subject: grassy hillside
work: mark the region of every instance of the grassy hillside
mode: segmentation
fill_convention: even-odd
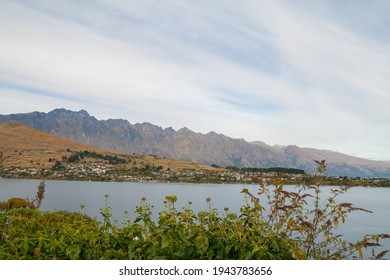
[[[124,159],[130,163],[126,164],[126,168],[141,167],[147,164],[154,166],[161,166],[165,169],[169,168],[172,170],[182,169],[205,170],[210,170],[214,168],[201,164],[172,159],[160,158],[155,156],[135,155],[122,154],[75,142],[46,133],[15,122],[9,122],[7,123],[0,123],[0,153],[2,153],[2,161],[1,165],[5,167],[28,167],[51,168],[57,160],[60,161],[64,157],[68,158],[76,152],[86,150],[104,155],[115,156]],[[100,159],[86,158],[82,161],[96,161]]]

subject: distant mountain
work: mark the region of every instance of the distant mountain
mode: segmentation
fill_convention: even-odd
[[[163,166],[166,170],[168,166],[172,170],[186,169],[197,170],[215,170],[209,166],[198,163],[188,162],[166,158],[161,158],[149,156],[128,154],[124,154],[108,150],[98,148],[56,136],[27,126],[18,122],[6,122],[0,124],[0,166],[9,167],[14,167],[35,168],[39,167],[51,168],[57,160],[61,162],[63,157],[69,158],[74,152],[85,151],[94,152],[106,156],[115,156],[131,162],[131,167],[136,167],[141,168],[148,164],[152,166]],[[84,161],[88,160],[85,157]]]
[[[390,162],[374,161],[351,156],[336,152],[309,148],[301,148],[293,145],[289,146],[271,146],[261,142],[250,142],[240,139],[235,139],[214,132],[210,132],[206,134],[196,133],[187,128],[182,128],[177,131],[171,128],[163,128],[149,123],[133,124],[126,120],[118,119],[98,120],[83,109],[78,112],[61,109],[56,109],[48,113],[36,112],[22,114],[0,115],[0,122],[16,121],[36,129],[79,142],[105,149],[126,153],[148,154],[202,163],[210,165],[246,167],[286,167],[303,169],[311,173],[317,168],[314,160],[326,160],[329,175],[337,176],[390,177]]]
[[[112,154],[113,152],[100,149],[76,142],[37,130],[17,122],[7,122],[5,123],[0,123],[0,141],[1,165],[7,167],[15,166],[16,167],[46,167],[50,168],[54,164],[53,160],[48,161],[50,159],[61,160],[62,156],[68,156],[72,154],[70,151],[80,151],[89,150],[104,154]]]

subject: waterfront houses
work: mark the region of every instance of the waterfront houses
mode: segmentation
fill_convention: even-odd
[[[148,165],[141,168],[138,167],[126,168],[123,165],[100,162],[86,162],[84,163],[69,163],[64,165],[47,168],[32,167],[28,168],[16,167],[0,167],[0,177],[5,178],[20,178],[64,180],[80,180],[103,181],[134,182],[171,182],[237,184],[258,184],[271,185],[277,180],[287,184],[314,183],[315,177],[307,174],[290,174],[279,172],[268,172],[252,171],[237,169],[228,169],[222,168],[215,170],[169,169],[164,169],[160,166],[157,167]],[[390,178],[361,178],[339,177],[323,177],[323,185],[371,186],[381,186],[385,187],[390,186]]]

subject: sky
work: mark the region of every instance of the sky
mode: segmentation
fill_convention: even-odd
[[[0,0],[0,114],[24,113],[33,111],[48,112],[56,108],[64,108],[77,111],[84,109],[97,119],[126,118],[131,124],[149,122],[164,128],[171,127],[177,130],[184,127],[200,133],[217,132],[233,138],[242,138],[248,141],[262,141],[270,145],[293,145],[331,150],[370,159],[390,160],[390,1],[386,0],[300,0],[276,1],[264,0],[126,0],[24,0]]]

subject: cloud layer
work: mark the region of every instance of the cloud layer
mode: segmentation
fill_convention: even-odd
[[[301,146],[329,149],[363,157],[390,160],[390,109],[390,3],[386,1],[288,1],[184,1],[180,0],[150,1],[19,1],[0,2],[0,110],[1,114],[35,111],[48,111],[58,107],[63,107],[76,110],[85,109],[98,118],[124,118],[133,123],[147,121],[165,127],[172,126],[177,129],[185,126],[203,133],[213,130],[232,137],[263,141],[269,144],[295,144]]]

